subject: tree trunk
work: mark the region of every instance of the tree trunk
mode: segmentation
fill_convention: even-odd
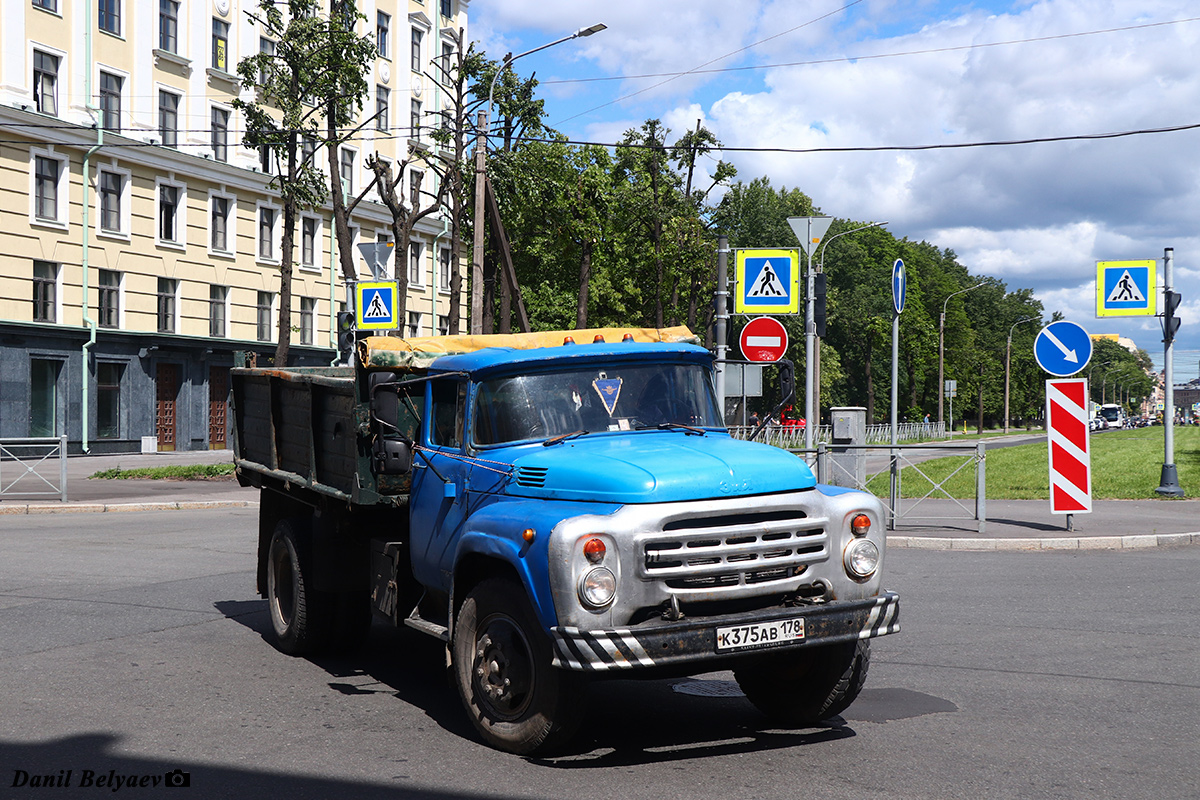
[[[282,369],[288,365],[291,329],[291,320],[294,232],[297,212],[295,201],[285,199],[283,213],[283,228],[281,238],[280,281],[280,301],[278,315],[277,344],[274,365]]]
[[[576,329],[583,329],[587,328],[589,290],[593,245],[591,238],[585,236],[581,244],[581,251],[577,310]]]

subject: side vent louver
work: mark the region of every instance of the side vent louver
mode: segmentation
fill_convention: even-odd
[[[516,473],[516,482],[518,486],[533,488],[541,488],[545,485],[548,469],[543,467],[519,467]]]

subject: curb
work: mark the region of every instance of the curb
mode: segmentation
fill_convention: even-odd
[[[95,503],[85,503],[53,505],[39,504],[9,505],[0,505],[0,515],[28,515],[66,513],[109,513],[143,511],[180,510],[257,507],[259,501],[176,501],[174,502],[150,502],[117,504]]]
[[[1200,544],[1200,533],[1181,533],[1179,534],[1078,537],[979,539],[896,536],[888,536],[886,542],[889,547],[908,549],[948,551],[1058,551],[1133,550]]]

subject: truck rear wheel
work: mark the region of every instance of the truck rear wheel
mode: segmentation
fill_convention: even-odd
[[[797,726],[811,725],[839,714],[855,700],[864,686],[870,662],[870,646],[868,641],[860,640],[853,643],[806,648],[749,663],[734,670],[736,680],[749,700],[763,713],[775,720]]]
[[[277,647],[288,655],[301,655],[319,651],[329,640],[331,624],[329,605],[311,586],[309,541],[306,536],[301,535],[301,523],[294,519],[283,519],[276,524],[268,552],[267,575],[267,594],[271,620]]]
[[[494,578],[483,581],[468,594],[458,614],[453,633],[453,660],[457,687],[470,718],[484,739],[495,748],[522,755],[543,754],[566,742],[578,727],[586,684],[581,676],[553,667],[550,643],[520,587],[510,581]]]

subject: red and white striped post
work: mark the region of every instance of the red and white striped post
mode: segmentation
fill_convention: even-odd
[[[1092,509],[1088,402],[1089,397],[1086,379],[1051,379],[1046,382],[1047,423],[1049,455],[1049,474],[1051,514],[1067,514],[1067,529],[1072,530],[1071,514],[1090,513]]]

